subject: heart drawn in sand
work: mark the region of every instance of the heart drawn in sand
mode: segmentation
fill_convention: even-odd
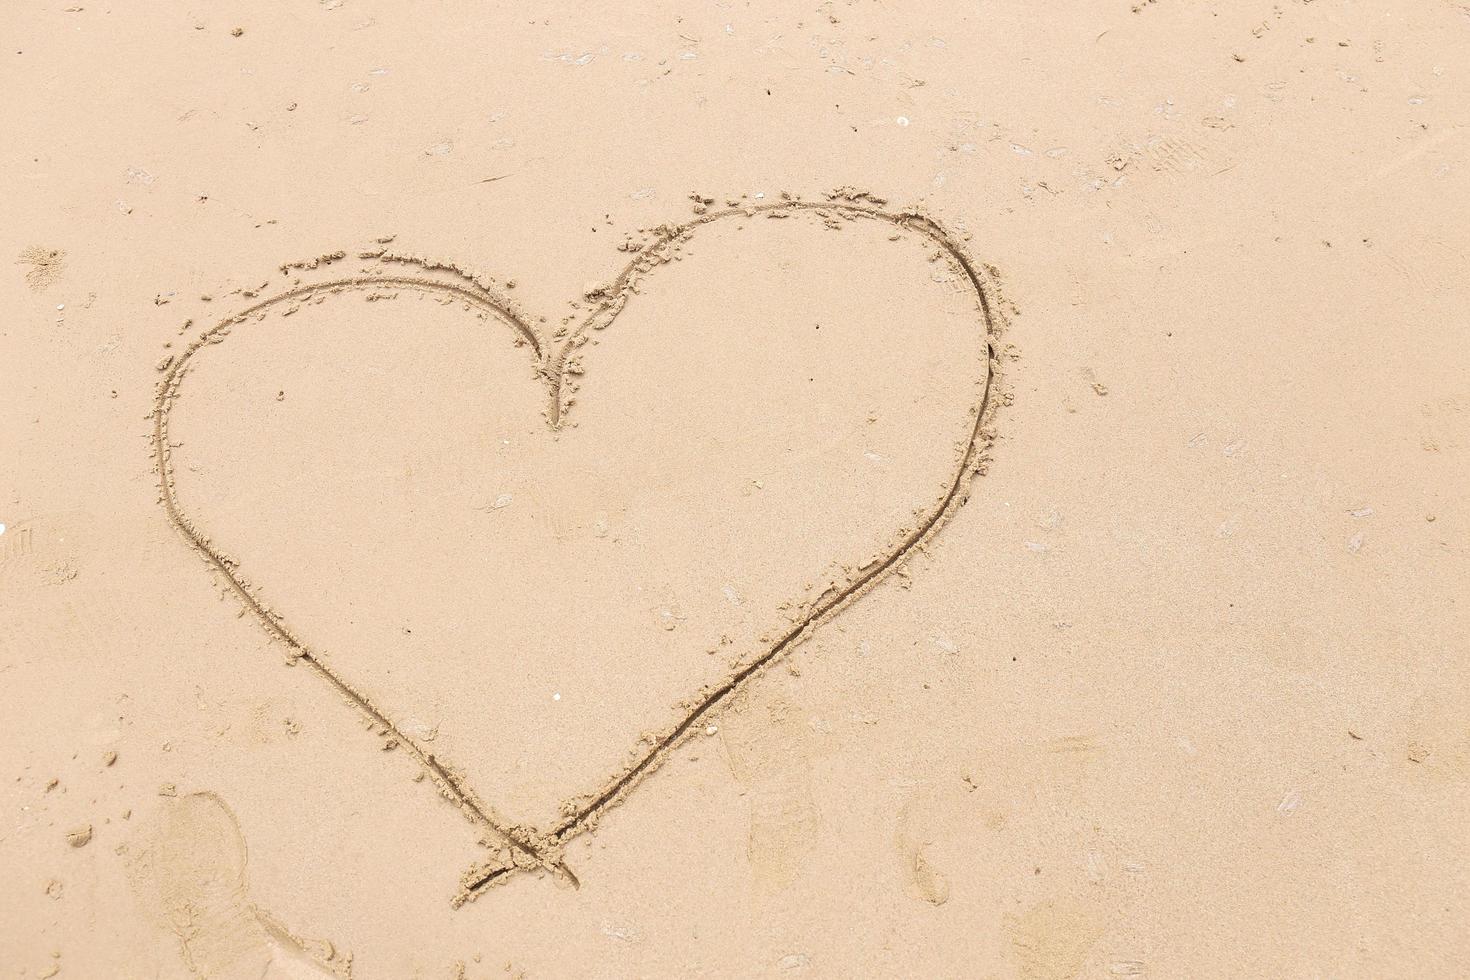
[[[592,287],[560,329],[526,313],[489,279],[382,247],[281,266],[286,286],[242,291],[244,306],[205,330],[164,368],[155,403],[153,439],[166,515],[244,608],[290,655],[363,711],[386,746],[405,750],[483,831],[490,855],[464,875],[458,902],[521,869],[543,869],[575,883],[563,852],[690,737],[717,732],[716,713],[828,619],[896,570],[946,523],[985,464],[997,325],[991,281],[934,219],[851,194],[819,202],[788,200],[709,210],[623,246],[633,257],[609,284]],[[413,336],[395,328],[411,309]],[[207,355],[228,338],[231,356]]]

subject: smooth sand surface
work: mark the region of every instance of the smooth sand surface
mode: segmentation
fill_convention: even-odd
[[[1455,978],[1470,971],[1470,319],[1470,7],[1454,2],[989,4],[397,5],[367,0],[275,0],[226,9],[19,3],[1,14],[0,247],[0,842],[0,977],[486,980],[505,977]]]

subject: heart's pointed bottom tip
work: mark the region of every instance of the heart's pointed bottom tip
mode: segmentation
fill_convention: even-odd
[[[474,901],[491,888],[506,883],[519,872],[536,871],[547,871],[559,882],[570,885],[574,890],[580,890],[580,879],[564,861],[532,865],[504,864],[488,869],[482,868],[480,873],[467,875],[460,890],[451,901],[451,906],[456,909]]]

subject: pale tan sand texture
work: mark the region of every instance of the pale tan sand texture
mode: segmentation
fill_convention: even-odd
[[[976,4],[389,4],[371,0],[285,0],[199,7],[66,1],[0,10],[0,665],[0,978],[495,978],[514,977],[1455,978],[1470,975],[1470,320],[1470,8],[1455,2]]]

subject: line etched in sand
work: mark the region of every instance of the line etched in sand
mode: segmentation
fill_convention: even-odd
[[[870,195],[838,192],[822,202],[787,199],[706,212],[682,224],[660,226],[611,283],[587,294],[596,305],[574,330],[546,344],[525,314],[503,293],[458,267],[391,252],[386,245],[355,255],[371,265],[359,273],[305,283],[298,279],[286,289],[255,301],[203,331],[178,357],[164,362],[153,409],[153,449],[160,474],[161,502],[169,520],[271,636],[285,644],[291,657],[309,667],[415,758],[433,778],[441,793],[507,845],[506,856],[466,873],[456,905],[518,870],[541,868],[575,884],[577,879],[561,857],[568,842],[593,829],[604,812],[621,801],[715,711],[808,636],[811,630],[874,586],[935,535],[966,498],[969,479],[984,470],[988,450],[1000,320],[992,283],[954,238],[933,219],[917,211],[891,211]],[[977,324],[986,355],[983,379],[977,378],[978,402],[970,407],[967,438],[962,441],[943,493],[890,547],[806,605],[805,614],[772,640],[765,650],[686,703],[682,717],[658,737],[644,740],[629,765],[607,779],[597,792],[563,808],[566,815],[547,831],[512,823],[476,794],[459,771],[412,738],[365,693],[309,647],[241,575],[238,563],[218,547],[183,508],[176,492],[169,430],[170,414],[195,356],[225,339],[235,327],[274,311],[289,315],[302,306],[344,292],[414,291],[465,305],[482,318],[497,318],[512,328],[517,344],[529,346],[550,395],[546,421],[554,431],[566,422],[576,384],[575,354],[595,331],[608,327],[625,307],[641,278],[671,259],[679,246],[707,224],[736,219],[785,217],[799,212],[816,214],[827,221],[877,221],[914,234],[937,248],[974,292]],[[310,263],[281,266],[283,274],[351,262],[345,253],[333,253]],[[392,265],[411,267],[412,274],[383,270]]]

